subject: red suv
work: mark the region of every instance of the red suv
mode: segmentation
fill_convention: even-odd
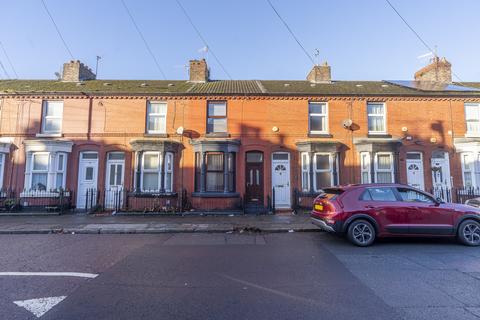
[[[343,234],[354,244],[360,246],[370,246],[377,237],[408,236],[432,236],[457,237],[464,245],[475,246],[480,245],[480,209],[462,204],[445,203],[439,199],[435,199],[432,195],[406,185],[398,184],[360,184],[327,188],[315,199],[313,210],[311,214],[312,223],[327,231]]]

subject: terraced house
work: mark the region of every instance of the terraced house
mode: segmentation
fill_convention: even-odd
[[[54,204],[61,197],[78,210],[98,206],[118,210],[152,211],[185,210],[244,210],[248,212],[264,212],[271,208],[290,208],[311,203],[312,198],[324,187],[339,184],[378,182],[403,182],[426,190],[467,186],[480,186],[480,83],[452,83],[451,64],[444,59],[434,58],[432,63],[416,73],[412,81],[336,81],[331,79],[330,65],[315,65],[304,81],[282,80],[210,80],[206,60],[190,60],[190,80],[175,81],[98,80],[90,69],[78,61],[65,62],[62,79],[56,80],[0,80],[0,183],[6,191],[1,193],[3,199],[17,199],[19,205],[25,208],[48,202]]]

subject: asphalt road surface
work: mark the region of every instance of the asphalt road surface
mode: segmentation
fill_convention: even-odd
[[[336,237],[321,233],[288,233],[282,234],[72,235],[0,235],[0,319],[263,319],[458,319],[467,320],[480,318],[480,249],[464,247],[448,240],[395,240],[383,241],[370,248],[357,248]]]

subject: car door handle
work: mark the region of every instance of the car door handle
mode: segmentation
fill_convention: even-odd
[[[366,205],[365,208],[369,209],[373,209],[375,207],[372,205]]]

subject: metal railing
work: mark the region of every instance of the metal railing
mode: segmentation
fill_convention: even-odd
[[[72,208],[72,200],[73,192],[66,190],[53,190],[49,191],[43,190],[24,190],[19,193],[14,190],[6,189],[0,191],[0,211],[5,212],[55,212],[64,213]]]

